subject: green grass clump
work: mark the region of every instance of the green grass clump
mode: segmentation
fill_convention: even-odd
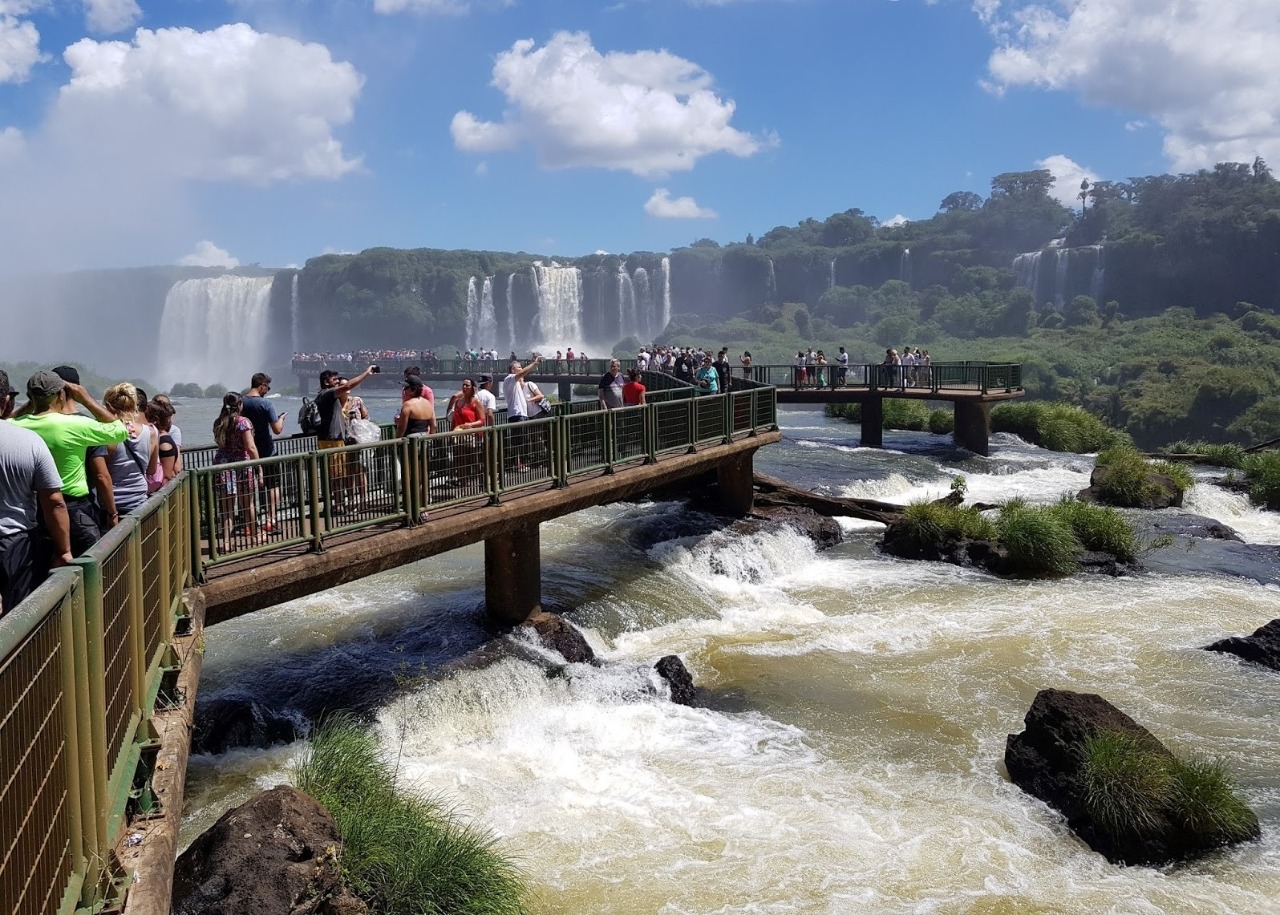
[[[1099,731],[1086,740],[1081,750],[1080,783],[1084,804],[1094,820],[1112,830],[1140,835],[1151,834],[1170,821],[1196,836],[1211,836],[1224,841],[1240,841],[1255,835],[1259,824],[1252,810],[1237,796],[1235,788],[1222,763],[1194,757],[1184,759],[1166,752],[1150,740],[1115,731]]]
[[[1090,453],[1130,442],[1129,435],[1109,427],[1095,415],[1082,408],[1066,404],[1035,401],[999,405],[991,411],[991,431],[1012,433],[1029,442],[1050,450],[1074,453]]]
[[[910,431],[923,431],[930,426],[930,412],[922,402],[892,398],[887,398],[882,401],[883,419],[882,425],[884,429]],[[862,405],[857,403],[835,404],[825,404],[824,412],[827,417],[842,418],[849,422],[860,423],[862,416]]]
[[[295,769],[295,784],[330,810],[344,844],[341,863],[351,887],[378,912],[390,915],[420,915],[424,913],[465,913],[469,915],[513,915],[523,912],[524,880],[518,868],[496,849],[492,835],[462,822],[438,801],[416,795],[396,785],[395,773],[373,735],[350,719],[338,717],[321,725],[313,735],[311,749]]]
[[[1267,451],[1246,455],[1243,462],[1246,480],[1249,486],[1249,497],[1254,504],[1274,510],[1280,509],[1280,452]]]
[[[941,409],[930,410],[928,421],[928,430],[934,434],[951,434],[954,430],[954,412],[949,410]]]
[[[1160,488],[1149,479],[1151,472],[1163,474],[1171,479],[1180,494],[1194,485],[1194,476],[1184,465],[1163,461],[1150,462],[1139,452],[1131,446],[1124,445],[1110,448],[1099,453],[1096,465],[1107,470],[1099,485],[1099,497],[1108,504],[1120,507],[1140,507]]]
[[[1242,445],[1225,443],[1189,442],[1182,439],[1160,449],[1161,454],[1185,454],[1202,456],[1206,462],[1216,466],[1237,469],[1242,468],[1245,455]]]
[[[1250,808],[1235,794],[1235,786],[1221,761],[1193,757],[1188,759],[1174,759],[1170,771],[1174,780],[1175,808],[1179,821],[1186,829],[1198,834],[1221,833],[1234,842],[1250,837],[1257,826],[1257,820]]]
[[[1083,802],[1093,819],[1110,830],[1141,835],[1156,831],[1162,825],[1165,812],[1170,808],[1175,798],[1175,779],[1170,769],[1168,758],[1150,745],[1130,734],[1113,731],[1101,731],[1087,738],[1083,746],[1080,775]]]
[[[1078,557],[1081,547],[1070,524],[1050,506],[1030,506],[1019,500],[1012,500],[1002,506],[996,524],[1000,541],[1006,547],[1013,575],[1024,578],[1051,578],[1069,576],[1078,569]]]
[[[1132,525],[1113,508],[1079,501],[1067,494],[1051,509],[1069,525],[1076,538],[1085,550],[1108,552],[1122,562],[1132,562],[1136,560],[1139,548],[1137,535]]]
[[[996,536],[995,525],[975,508],[934,502],[915,502],[906,507],[901,524],[901,536],[918,547],[964,539],[994,540]]]

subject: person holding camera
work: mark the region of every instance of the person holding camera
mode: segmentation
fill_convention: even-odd
[[[321,389],[315,401],[319,413],[320,423],[317,435],[317,448],[321,451],[340,448],[345,444],[346,426],[339,394],[344,394],[355,388],[371,375],[380,373],[378,365],[370,365],[366,370],[349,379],[344,379],[336,370],[326,369],[320,375]],[[346,454],[328,455],[331,489],[331,497],[349,490]],[[345,507],[335,501],[334,512],[342,511]]]

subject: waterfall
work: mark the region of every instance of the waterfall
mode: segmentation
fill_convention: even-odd
[[[476,280],[474,276],[469,277],[467,291],[466,320],[466,336],[465,345],[469,348],[475,347],[477,343],[479,320],[479,301],[476,286]]]
[[[247,385],[252,374],[265,369],[271,293],[273,277],[222,276],[178,281],[167,292],[160,325],[158,364],[159,382],[167,387],[179,382],[194,382],[204,385],[221,383],[235,390]]]
[[[909,284],[912,282],[912,277],[911,254],[909,248],[905,248],[900,257],[900,280]]]
[[[1066,284],[1070,258],[1070,249],[1064,248],[1057,248],[1055,252],[1055,273],[1054,300],[1056,307],[1060,310],[1064,307],[1066,299]]]
[[[768,274],[766,290],[767,301],[772,302],[777,302],[777,286],[775,268],[772,258],[767,260],[768,266]]]
[[[1016,276],[1016,280],[1018,285],[1031,291],[1034,297],[1038,294],[1040,263],[1042,255],[1041,250],[1017,255],[1014,259],[1012,266]]]
[[[832,258],[829,267],[829,290],[835,288],[836,284],[836,259]]]
[[[632,277],[635,289],[635,295],[637,303],[637,310],[643,312],[643,320],[639,322],[637,333],[646,343],[656,337],[655,320],[659,305],[655,298],[647,269],[643,267],[637,267]]]
[[[582,289],[582,278],[578,268],[560,266],[554,262],[549,266],[545,266],[539,261],[534,263],[533,270],[538,306],[538,320],[541,342],[551,349],[562,348],[568,345],[582,346],[583,340],[581,317]]]
[[[486,276],[483,280],[479,306],[480,334],[486,346],[492,346],[497,333],[497,326],[495,309],[493,297],[493,277]],[[477,348],[481,345],[479,339],[475,344]]]
[[[1090,295],[1098,306],[1102,307],[1105,290],[1105,247],[1101,245],[1089,246],[1094,253],[1095,260],[1090,279]]]
[[[291,284],[290,316],[291,338],[291,345],[292,353],[296,355],[301,352],[301,320],[298,291],[299,281],[299,272],[295,272],[292,277]]]
[[[663,257],[661,262],[662,280],[662,301],[661,324],[660,332],[665,330],[670,323],[671,313],[670,278],[671,274],[669,257]]]
[[[631,277],[626,271],[625,263],[619,265],[617,277],[619,305],[619,339],[632,335],[639,335],[638,314],[635,289]]]

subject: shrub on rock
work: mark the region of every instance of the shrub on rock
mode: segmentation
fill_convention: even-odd
[[[1081,500],[1124,508],[1156,509],[1181,506],[1185,492],[1194,484],[1194,477],[1186,467],[1166,461],[1151,462],[1130,445],[1107,449],[1099,454],[1090,481],[1090,486],[1079,494]]]
[[[1257,817],[1236,794],[1222,764],[1198,759],[1180,759],[1153,735],[1100,696],[1050,689],[1039,692],[1025,718],[1025,731],[1007,737],[1005,765],[1014,784],[1063,813],[1071,829],[1089,846],[1115,863],[1159,865],[1194,858],[1221,847],[1260,836]]]
[[[1091,453],[1131,441],[1125,433],[1111,428],[1095,415],[1082,408],[1066,404],[1033,401],[997,405],[991,412],[991,431],[1013,433],[1028,442],[1050,450],[1073,453]]]

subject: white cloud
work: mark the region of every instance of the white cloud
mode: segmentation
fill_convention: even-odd
[[[103,153],[115,151],[121,158],[138,158],[161,171],[187,179],[235,181],[262,185],[295,178],[333,179],[357,169],[360,161],[347,158],[332,131],[350,120],[363,79],[351,64],[333,61],[326,46],[259,32],[242,23],[200,33],[188,28],[138,30],[131,43],[82,40],[68,47],[63,56],[72,71],[70,82],[61,89],[51,127],[72,142],[92,136]]]
[[[722,151],[744,158],[777,141],[772,137],[758,138],[730,127],[736,104],[714,94],[711,77],[696,64],[663,50],[599,53],[586,33],[557,32],[541,49],[531,40],[520,40],[496,58],[492,84],[504,94],[508,107],[501,122],[482,121],[468,111],[458,111],[450,125],[455,144],[462,151],[488,152],[530,145],[545,168],[593,167],[630,171],[642,177],[692,169],[701,157]]]
[[[1027,86],[1079,92],[1086,101],[1131,111],[1157,122],[1165,130],[1164,151],[1176,169],[1207,167],[1219,161],[1249,161],[1257,155],[1280,160],[1280,21],[1275,0],[1181,0],[1177,4],[1144,0],[1072,0],[1050,6],[1042,2],[1000,4],[991,0],[979,0],[979,15],[985,15],[1000,45],[988,60],[992,88]]]
[[[225,250],[220,248],[208,240],[202,240],[195,247],[193,252],[181,258],[178,263],[183,266],[206,267],[224,267],[233,268],[240,265],[240,261]]]
[[[34,65],[42,59],[39,47],[39,32],[33,23],[17,19],[12,15],[8,15],[4,7],[0,7],[0,83],[21,83],[27,80]],[[13,10],[21,12],[21,6],[17,5]]]
[[[1129,132],[1137,132],[1147,127],[1148,125],[1146,121],[1139,119],[1129,121],[1124,124],[1124,129]]]
[[[687,196],[672,198],[667,188],[658,188],[644,205],[644,211],[648,215],[660,218],[685,219],[712,219],[717,217],[716,211],[699,206],[694,198]]]
[[[10,126],[0,130],[0,165],[19,160],[26,148],[26,142],[24,134],[17,128]]]
[[[897,214],[890,218],[880,223],[881,226],[891,228],[903,225],[911,221],[910,219],[901,214]]]
[[[136,0],[84,0],[86,11],[86,24],[91,31],[109,34],[122,31],[135,25],[141,18],[142,12]]]
[[[1058,154],[1036,161],[1037,168],[1049,170],[1056,180],[1050,191],[1050,195],[1067,207],[1078,208],[1080,203],[1079,196],[1081,182],[1086,179],[1092,184],[1098,180],[1100,176],[1064,155]]]

